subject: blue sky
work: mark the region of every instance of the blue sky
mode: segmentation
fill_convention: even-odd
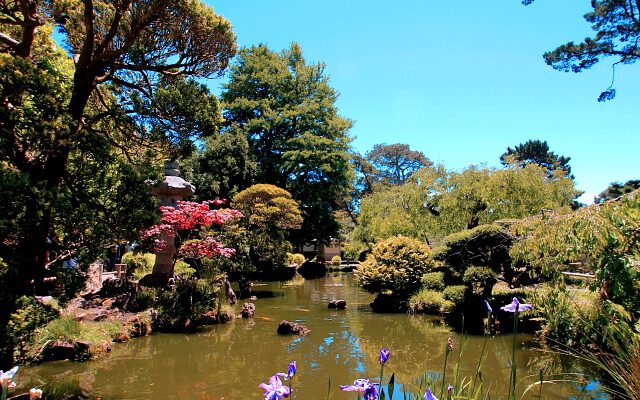
[[[378,143],[407,143],[434,161],[452,169],[461,169],[471,164],[499,165],[499,157],[506,149],[531,139],[546,140],[555,153],[569,157],[578,188],[586,192],[583,201],[590,200],[611,182],[640,178],[640,91],[640,63],[616,68],[617,99],[600,104],[595,99],[611,82],[611,60],[606,60],[590,70],[577,74],[555,71],[543,62],[543,53],[571,40],[579,41],[592,32],[582,15],[590,10],[590,0],[539,0],[526,8],[518,0],[464,1],[411,0],[392,2],[350,0],[313,2],[281,0],[218,0],[209,4],[233,23],[240,47],[264,43],[274,50],[286,49],[294,40],[300,44],[308,62],[325,62],[331,85],[341,94],[337,104],[341,115],[355,121],[352,130],[354,148],[363,154]]]

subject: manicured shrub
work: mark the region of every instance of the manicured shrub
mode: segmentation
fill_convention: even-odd
[[[127,273],[134,276],[137,280],[148,274],[152,272],[153,266],[155,262],[155,254],[149,253],[131,252],[123,254],[121,262],[127,265]]]
[[[359,265],[355,272],[361,286],[366,290],[372,293],[389,293],[400,298],[407,298],[420,287],[422,275],[433,268],[434,262],[430,255],[430,250],[429,246],[415,239],[402,236],[398,236],[383,240],[375,245],[372,252],[363,263]]]
[[[466,297],[467,290],[467,286],[463,285],[456,285],[452,286],[449,286],[444,289],[443,294],[443,298],[453,303],[457,306],[464,304]]]
[[[331,264],[334,266],[340,266],[341,262],[342,261],[340,256],[338,255],[334,256],[333,256],[331,260]]]
[[[466,230],[449,235],[443,241],[441,245],[433,250],[433,258],[444,263],[451,269],[452,273],[460,278],[469,267],[476,265],[484,265],[489,266],[496,272],[510,276],[511,262],[509,251],[513,241],[513,236],[498,224],[480,225],[473,229]]]
[[[412,312],[417,313],[430,313],[428,314],[445,313],[451,311],[455,306],[453,302],[447,300],[443,297],[443,293],[432,290],[424,289],[410,297],[409,302],[409,307]]]
[[[295,265],[299,266],[303,264],[304,263],[306,259],[303,254],[297,253],[293,254],[291,253],[287,253],[287,264],[290,265]]]
[[[422,287],[424,289],[439,291],[443,291],[445,287],[444,272],[430,272],[423,275],[421,279]]]
[[[478,297],[487,298],[491,295],[492,289],[497,280],[496,273],[489,268],[485,267],[478,267],[474,266],[467,269],[464,274],[463,278],[463,282],[470,288],[473,295]]]

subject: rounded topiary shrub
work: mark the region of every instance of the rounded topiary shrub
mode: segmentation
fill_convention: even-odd
[[[291,254],[293,253],[287,253],[287,261],[288,265],[294,265],[298,266],[302,265],[305,261],[306,259],[304,255],[299,253]]]
[[[438,291],[443,291],[445,287],[445,277],[443,272],[430,272],[423,275],[421,279],[423,289],[433,290]]]
[[[449,300],[457,306],[464,304],[466,297],[467,290],[467,286],[463,285],[452,285],[454,286],[449,286],[443,290],[443,296],[445,300]]]
[[[331,260],[331,264],[334,266],[340,266],[342,261],[340,256],[338,255],[334,255]]]
[[[423,274],[430,271],[436,265],[430,255],[430,247],[422,242],[414,239],[402,236],[396,236],[382,241],[375,245],[371,253],[364,262],[359,265],[355,272],[361,286],[366,290],[372,293],[382,293],[391,294],[396,297],[406,298],[416,291],[420,287]]]
[[[486,298],[490,296],[493,287],[497,280],[497,276],[495,272],[489,268],[475,266],[467,269],[464,274],[463,279],[464,283],[471,288],[473,295]]]

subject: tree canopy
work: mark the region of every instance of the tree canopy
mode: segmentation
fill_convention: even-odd
[[[602,192],[593,199],[596,204],[600,204],[606,201],[616,198],[640,188],[640,179],[633,179],[629,180],[623,184],[619,182],[613,182]]]
[[[521,168],[513,165],[506,169],[492,169],[472,167],[460,172],[447,171],[441,166],[425,168],[415,173],[405,185],[387,187],[373,192],[362,200],[358,224],[350,234],[352,251],[368,247],[382,239],[397,235],[409,236],[433,244],[452,233],[500,220],[522,218],[540,213],[544,210],[569,211],[572,200],[577,192],[570,178],[549,178],[546,169],[533,163]]]
[[[422,152],[411,150],[409,144],[376,144],[372,150],[366,154],[366,159],[375,169],[374,173],[378,181],[388,184],[397,185],[405,183],[410,176],[421,168],[429,166],[432,164]]]
[[[329,86],[323,64],[307,64],[298,45],[294,43],[287,49],[279,53],[274,52],[264,45],[254,46],[241,50],[236,61],[231,68],[230,78],[222,93],[224,124],[222,135],[239,134],[246,136],[249,146],[249,156],[257,167],[252,182],[271,184],[286,189],[300,205],[304,219],[301,232],[295,239],[299,243],[309,242],[315,239],[326,242],[337,236],[339,228],[334,216],[339,201],[349,188],[352,178],[348,154],[350,139],[347,134],[352,122],[338,115],[335,103],[338,93]]]
[[[546,141],[534,140],[529,140],[526,142],[515,146],[515,148],[508,147],[506,152],[499,157],[502,165],[506,166],[514,162],[524,166],[531,163],[539,165],[545,168],[549,176],[553,176],[554,171],[564,171],[569,177],[574,178],[571,174],[571,168],[569,164],[570,157],[560,156],[551,151]]]
[[[614,58],[613,68],[619,64],[632,64],[640,59],[640,5],[637,1],[619,0],[591,0],[592,11],[584,15],[585,20],[591,24],[592,29],[596,32],[594,36],[585,38],[583,42],[577,44],[572,41],[544,54],[544,58],[547,64],[558,70],[578,73],[590,68],[603,59],[610,57]],[[614,98],[616,92],[612,84],[599,96],[598,101],[605,101]],[[522,3],[526,5],[531,4],[535,0],[523,0]]]
[[[3,173],[22,185],[12,190],[23,197],[23,209],[14,213],[15,223],[9,225],[26,227],[23,231],[5,232],[15,240],[1,244],[0,255],[12,264],[27,265],[26,278],[41,278],[46,265],[49,243],[59,240],[58,217],[64,209],[85,211],[85,217],[105,215],[105,204],[96,198],[114,193],[108,186],[114,179],[93,179],[119,170],[114,165],[128,165],[128,173],[139,176],[132,184],[144,188],[143,181],[153,163],[153,156],[160,157],[168,152],[178,154],[192,148],[192,140],[214,133],[213,127],[220,121],[216,101],[209,96],[206,87],[189,79],[219,76],[235,53],[235,37],[227,20],[215,14],[211,8],[196,0],[108,1],[73,1],[58,2],[22,0],[2,3],[0,17],[3,21],[0,31],[0,147]],[[50,38],[55,28],[61,33],[64,51]],[[127,224],[140,224],[128,219]]]

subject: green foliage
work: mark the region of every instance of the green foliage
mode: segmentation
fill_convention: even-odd
[[[44,304],[31,297],[21,296],[16,303],[17,309],[10,316],[6,329],[8,339],[14,350],[13,358],[17,361],[21,361],[25,359],[26,346],[32,339],[37,329],[60,316],[55,304],[50,305]]]
[[[348,154],[350,139],[347,134],[352,122],[339,116],[334,104],[337,99],[337,92],[330,87],[322,64],[307,65],[299,45],[295,44],[278,54],[263,45],[242,49],[231,70],[229,82],[224,87],[222,95],[225,122],[223,132],[232,135],[245,135],[249,144],[249,155],[258,167],[251,181],[272,184],[288,190],[305,211],[301,232],[294,238],[297,244],[309,243],[313,238],[328,243],[331,237],[336,237],[339,227],[333,215],[352,180]]]
[[[555,171],[563,171],[568,176],[572,178],[570,164],[569,166],[570,157],[559,156],[550,150],[546,141],[534,140],[529,140],[526,142],[515,146],[515,148],[508,147],[506,152],[500,156],[500,162],[505,166],[515,163],[522,166],[529,164],[536,164],[546,169],[549,176],[553,178]]]
[[[334,256],[333,256],[331,260],[331,264],[334,266],[340,266],[341,262],[342,261],[340,256],[338,255]]]
[[[204,144],[204,150],[200,151],[192,162],[193,166],[193,176],[192,181],[198,189],[196,193],[198,200],[202,201],[217,198],[231,198],[237,193],[251,185],[251,179],[255,176],[257,167],[249,152],[249,143],[246,135],[239,131],[233,130],[205,139]]]
[[[182,329],[188,326],[195,327],[202,323],[204,313],[214,310],[216,296],[216,288],[207,281],[201,279],[199,280],[178,280],[174,289],[160,288],[145,288],[140,291],[137,296],[138,304],[143,308],[149,307],[154,308],[157,312],[156,326],[162,329]]]
[[[375,172],[371,177],[374,182],[385,184],[396,185],[404,184],[411,175],[420,169],[432,165],[432,164],[422,152],[411,150],[408,144],[376,144],[372,150],[366,154],[366,159],[373,167]]]
[[[420,239],[430,243],[438,243],[444,237],[453,233],[498,221],[518,219],[538,214],[543,210],[569,211],[577,192],[571,179],[560,176],[550,178],[543,167],[530,163],[523,168],[513,165],[506,169],[492,169],[471,167],[461,172],[448,172],[441,166],[424,168],[414,174],[405,184],[400,186],[380,187],[361,201],[358,224],[348,237],[357,251],[370,247],[378,241],[399,234]]]
[[[545,62],[557,70],[578,73],[590,68],[604,58],[611,57],[615,59],[613,66],[620,64],[630,64],[636,62],[640,57],[639,41],[640,37],[640,25],[638,21],[640,17],[640,7],[638,3],[614,0],[593,0],[590,5],[594,10],[583,15],[596,34],[592,37],[586,37],[583,42],[577,44],[572,41],[544,54]],[[613,83],[601,94],[598,101],[604,101],[612,99],[615,95]],[[531,4],[534,0],[522,0],[524,5]]]
[[[639,241],[640,219],[640,191],[635,191],[615,201],[607,202],[603,204],[586,207],[569,214],[557,214],[527,219],[513,226],[512,230],[519,238],[512,247],[510,253],[515,260],[540,268],[543,274],[555,276],[577,264],[595,273],[596,278],[591,285],[591,289],[600,293],[602,298],[606,298],[625,307],[637,320],[640,315],[640,288],[637,284],[640,273],[640,245]]]
[[[443,299],[450,301],[457,306],[464,304],[467,295],[468,287],[464,285],[454,285],[452,286],[448,286],[444,289],[443,294]]]
[[[80,322],[68,317],[61,317],[53,320],[37,329],[30,343],[25,347],[26,351],[26,357],[31,360],[39,360],[42,354],[46,349],[57,341],[73,344],[79,341],[85,341],[92,344],[89,350],[90,355],[101,352],[105,343],[110,343],[121,334],[121,324],[117,321],[111,320],[107,320],[96,322]]]
[[[443,293],[432,290],[424,289],[409,297],[409,306],[411,311],[417,313],[424,313],[431,314],[446,313],[452,311],[456,305],[452,302],[444,299]]]
[[[579,346],[585,346],[594,343],[593,333],[590,324],[587,320],[591,320],[593,314],[594,316],[594,305],[586,301],[577,302],[570,294],[567,290],[559,287],[547,287],[539,291],[533,293],[530,300],[534,302],[536,306],[536,310],[540,312],[544,319],[542,334],[556,343],[570,347]]]
[[[366,290],[372,293],[392,293],[395,297],[406,298],[419,288],[422,275],[434,267],[434,262],[430,256],[430,247],[414,239],[402,236],[397,236],[379,242],[365,261],[358,266],[355,272],[361,286]]]
[[[121,262],[127,265],[127,273],[133,275],[136,279],[140,279],[146,275],[152,272],[153,266],[155,263],[155,254],[150,253],[128,252],[123,255]]]
[[[464,273],[463,278],[463,282],[470,288],[473,295],[482,298],[488,298],[491,294],[493,286],[497,281],[496,273],[492,269],[485,267],[469,267]]]
[[[508,272],[511,267],[511,260],[508,252],[513,239],[509,232],[496,223],[488,225],[482,225],[475,228],[454,233],[446,237],[433,253],[434,259],[444,262],[451,270],[455,277],[461,277],[471,267],[475,265],[484,265],[489,266],[499,273]]]
[[[437,291],[443,291],[445,287],[445,274],[442,272],[430,272],[423,275],[421,279],[422,287],[426,289]]]
[[[296,265],[300,266],[301,265],[305,262],[305,256],[299,253],[291,254],[292,253],[287,253],[287,264],[290,265]]]
[[[256,184],[235,195],[232,201],[233,206],[246,216],[233,224],[228,224],[223,227],[223,237],[226,242],[233,243],[237,251],[235,256],[227,260],[219,260],[221,270],[233,274],[241,279],[246,279],[248,274],[256,270],[263,271],[272,271],[285,266],[287,262],[287,253],[293,249],[287,238],[290,231],[299,228],[302,222],[301,212],[296,201],[292,199],[291,194],[285,190],[269,184]]]
[[[634,180],[629,180],[623,184],[619,182],[614,182],[609,185],[604,191],[594,198],[594,202],[597,204],[605,203],[603,202],[614,199],[626,194],[633,192],[635,190],[640,189],[640,182],[639,178]]]
[[[232,206],[240,211],[244,214],[249,226],[256,229],[271,231],[289,229],[299,229],[302,222],[302,217],[298,205],[289,192],[281,188],[268,184],[256,184],[242,191],[233,197]]]

